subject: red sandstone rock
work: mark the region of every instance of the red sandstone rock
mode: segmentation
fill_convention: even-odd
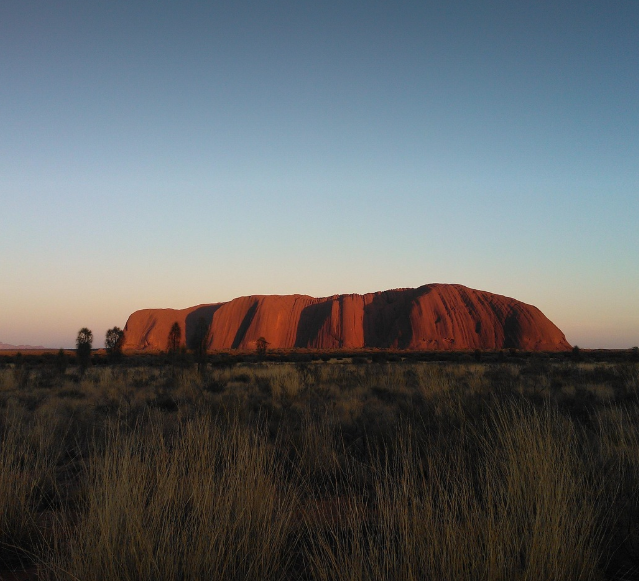
[[[359,295],[355,294],[318,298],[302,295],[258,295],[241,297],[225,303],[201,305],[181,310],[167,309],[148,309],[137,311],[130,316],[125,327],[125,350],[166,350],[168,333],[174,322],[178,322],[182,329],[183,342],[188,341],[201,317],[211,324],[208,342],[209,349],[255,349],[256,339],[265,337],[271,348],[312,348],[321,349],[392,348],[418,350],[514,349],[556,351],[571,349],[563,333],[535,307],[507,297],[452,284],[430,284],[414,289],[400,289]]]

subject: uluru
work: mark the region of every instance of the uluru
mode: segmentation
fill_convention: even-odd
[[[571,348],[563,333],[536,307],[508,297],[455,284],[429,284],[414,288],[397,289],[364,294],[348,294],[319,298],[303,295],[250,295],[224,302],[199,305],[184,309],[142,309],[131,314],[125,326],[124,350],[166,350],[169,331],[176,321],[182,329],[182,343],[188,343],[201,319],[209,326],[207,344],[208,350],[254,350],[258,338],[265,337],[271,349],[336,349],[385,348],[415,350],[464,350],[475,349],[492,350],[510,348],[533,351],[563,351]]]

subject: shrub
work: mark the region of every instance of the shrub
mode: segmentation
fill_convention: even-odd
[[[260,357],[264,357],[266,353],[268,344],[269,344],[267,340],[262,336],[256,340],[256,348],[257,352]]]

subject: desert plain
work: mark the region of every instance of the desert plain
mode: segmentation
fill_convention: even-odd
[[[114,359],[102,350],[92,352],[90,365],[83,370],[73,351],[2,352],[0,360],[0,579],[395,579],[633,579],[639,574],[639,356],[638,351],[534,351],[512,350],[416,351],[380,349],[340,350],[230,350],[208,353],[200,363],[187,348],[177,353],[127,353]]]

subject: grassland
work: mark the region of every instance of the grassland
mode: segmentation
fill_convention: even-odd
[[[639,579],[639,362],[631,352],[617,358],[507,353],[415,358],[375,353],[352,356],[273,356],[267,361],[219,355],[197,368],[187,358],[127,357],[113,364],[98,358],[86,373],[56,357],[0,357],[0,579],[19,569],[23,578],[101,580],[175,579],[382,580]]]

